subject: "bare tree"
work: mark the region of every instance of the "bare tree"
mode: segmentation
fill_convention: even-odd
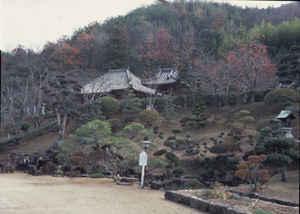
[[[16,71],[14,72],[3,69],[1,72],[1,113],[8,114],[15,135],[19,135],[20,130],[27,112],[24,111],[28,105],[28,101],[29,83],[28,79],[21,78]],[[16,77],[12,76],[13,72]]]

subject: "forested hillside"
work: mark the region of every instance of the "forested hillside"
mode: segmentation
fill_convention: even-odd
[[[71,37],[63,36],[54,43],[48,42],[39,52],[35,52],[22,46],[17,47],[10,52],[4,52],[1,57],[2,65],[1,78],[6,81],[5,91],[1,87],[3,97],[12,92],[12,88],[8,90],[10,81],[21,83],[13,89],[22,92],[27,91],[26,87],[35,87],[45,85],[51,77],[58,73],[66,75],[82,84],[108,71],[109,67],[113,69],[130,67],[130,71],[141,77],[149,77],[155,73],[159,66],[166,67],[173,67],[175,63],[181,72],[182,81],[194,80],[201,76],[203,83],[203,93],[222,93],[248,91],[253,91],[269,88],[274,88],[279,80],[281,83],[299,85],[300,21],[300,4],[295,2],[276,8],[259,9],[255,8],[243,8],[224,3],[216,3],[197,1],[170,2],[163,0],[159,0],[158,2],[149,6],[143,6],[132,11],[124,16],[109,18],[102,23],[94,22],[82,28],[75,30]]]

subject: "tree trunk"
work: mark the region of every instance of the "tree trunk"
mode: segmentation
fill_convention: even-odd
[[[251,91],[251,94],[250,103],[254,103],[255,102],[254,95],[254,91]]]
[[[104,147],[103,150],[104,158],[105,163],[106,161],[106,147]]]
[[[287,182],[288,176],[286,171],[286,167],[283,167],[282,170],[282,180],[280,181]]]

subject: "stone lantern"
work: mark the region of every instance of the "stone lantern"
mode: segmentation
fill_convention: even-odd
[[[280,120],[282,121],[281,125],[282,127],[280,129],[286,132],[286,137],[288,138],[292,138],[293,140],[294,136],[291,133],[291,132],[293,128],[291,126],[291,119],[295,119],[295,116],[290,112],[292,111],[281,111],[279,115],[275,118]]]

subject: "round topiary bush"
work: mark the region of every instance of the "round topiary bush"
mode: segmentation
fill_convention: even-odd
[[[161,149],[153,153],[154,156],[160,156],[168,152],[167,151],[166,149]]]
[[[218,161],[216,159],[212,158],[212,160],[211,158],[209,162],[211,163],[209,164],[216,165],[218,164]]]
[[[159,115],[157,111],[153,109],[146,109],[142,111],[141,111],[139,115],[139,120],[143,122],[149,124],[147,123],[151,123],[157,120]]]
[[[186,172],[187,171],[183,168],[181,167],[177,167],[179,168],[174,169],[173,173],[182,174]]]
[[[112,97],[107,96],[99,98],[96,100],[98,101],[102,104],[100,104],[100,109],[103,114],[103,115],[108,116],[114,114],[118,112],[120,107],[120,102],[114,98]]]
[[[216,170],[212,169],[208,169],[207,172],[207,177],[212,177],[214,175],[214,171]]]
[[[27,131],[31,126],[31,123],[29,122],[23,122],[21,128],[21,130]]]
[[[108,120],[108,121],[111,126],[111,130],[114,131],[120,128],[121,127],[121,123],[119,119],[115,118],[111,119]]]
[[[200,172],[200,176],[203,178],[207,178],[207,173],[205,172]]]
[[[207,169],[211,166],[208,164],[207,164],[203,167],[206,169]]]
[[[189,180],[189,185],[192,187],[196,187],[200,182],[196,179],[192,178],[190,179]]]
[[[276,89],[270,92],[265,96],[264,101],[265,104],[270,105],[270,104],[283,103],[287,101],[281,96],[293,97],[292,98],[293,101],[297,101],[300,100],[300,93],[295,90],[287,88],[278,88],[280,89]]]
[[[199,163],[202,167],[203,166],[206,164],[206,161],[202,159],[202,160],[199,161]]]

